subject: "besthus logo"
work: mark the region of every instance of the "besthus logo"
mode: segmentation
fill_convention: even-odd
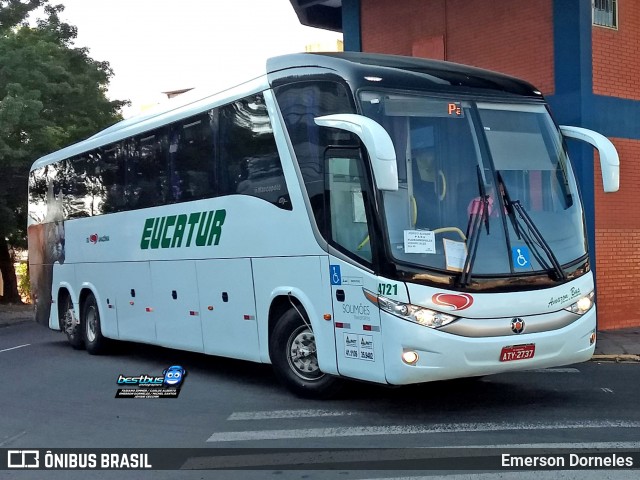
[[[226,210],[222,209],[193,213],[149,218],[145,220],[140,245],[140,249],[176,248],[192,246],[205,246],[218,245],[221,237],[222,227],[226,217]]]

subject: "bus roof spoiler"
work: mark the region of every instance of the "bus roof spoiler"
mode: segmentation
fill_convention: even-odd
[[[315,123],[320,126],[340,129],[354,133],[360,138],[367,150],[370,157],[376,185],[379,190],[398,191],[398,174],[395,150],[393,143],[388,133],[381,125],[370,118],[355,114],[334,114],[314,118]]]
[[[599,153],[603,184],[603,188],[605,192],[615,192],[619,190],[619,172],[620,164],[618,152],[612,142],[604,136],[594,131],[585,128],[561,125],[560,130],[565,137],[575,139],[589,143],[597,149]]]

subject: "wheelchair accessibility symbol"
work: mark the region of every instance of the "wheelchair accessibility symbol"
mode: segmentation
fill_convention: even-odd
[[[331,285],[341,285],[342,283],[340,265],[330,265],[330,271]]]
[[[530,267],[530,253],[527,247],[523,246],[519,246],[515,247],[512,247],[512,256],[513,264],[514,268],[524,269]]]

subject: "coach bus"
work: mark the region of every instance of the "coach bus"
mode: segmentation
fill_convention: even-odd
[[[526,82],[497,73],[451,63],[396,56],[356,53],[287,55],[267,60],[264,72],[243,83],[209,95],[187,94],[140,116],[124,120],[83,141],[37,160],[30,171],[28,234],[36,321],[64,333],[73,347],[101,354],[111,341],[124,340],[272,364],[278,379],[301,396],[330,396],[343,378],[398,385],[563,365],[589,360],[596,344],[596,312],[583,206],[563,137],[584,140],[598,149],[605,192],[619,189],[619,160],[614,146],[602,135],[579,127],[557,127],[540,92]]]

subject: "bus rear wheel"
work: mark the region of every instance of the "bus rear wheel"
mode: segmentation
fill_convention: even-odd
[[[94,295],[90,293],[86,298],[83,304],[82,313],[82,319],[81,324],[83,328],[85,347],[89,354],[96,355],[101,354],[105,352],[107,348],[107,344],[108,340],[102,335],[101,330],[100,316],[97,302]]]
[[[62,329],[64,332],[70,345],[75,349],[80,349],[84,348],[84,343],[82,335],[82,330],[76,316],[76,311],[70,296],[67,293],[63,301],[60,321]]]
[[[339,391],[341,384],[340,380],[321,371],[318,365],[315,337],[312,331],[303,320],[295,309],[289,309],[278,320],[270,338],[270,356],[276,377],[290,390],[301,397],[312,398],[327,398],[334,395]]]

